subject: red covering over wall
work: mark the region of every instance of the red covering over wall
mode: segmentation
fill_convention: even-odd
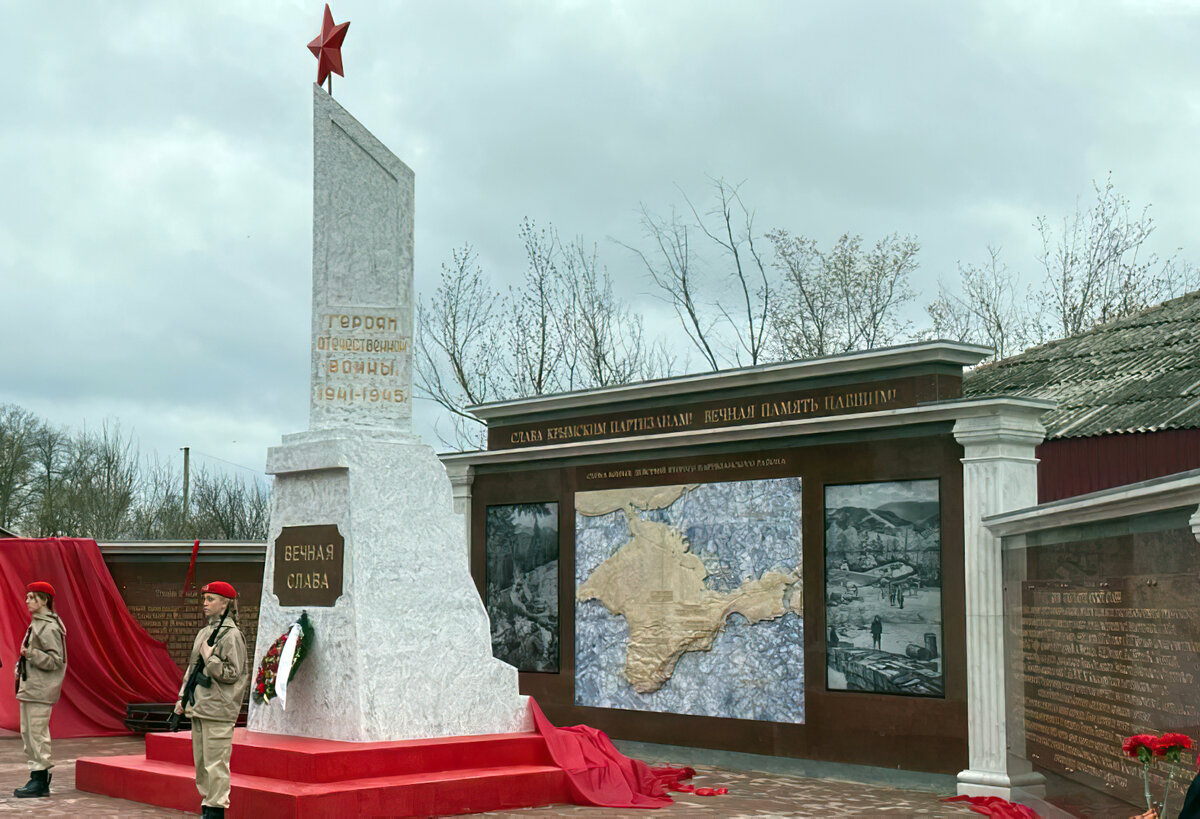
[[[1038,465],[1038,500],[1042,503],[1190,470],[1200,468],[1200,430],[1188,429],[1141,433],[1117,434],[1080,438],[1057,439],[1045,442],[1037,448]]]
[[[50,723],[51,737],[101,736],[128,733],[123,724],[127,702],[173,702],[181,683],[181,672],[169,656],[163,643],[153,639],[129,613],[94,540],[61,538],[32,539],[15,538],[0,540],[0,660],[5,668],[0,674],[0,728],[19,731],[19,714],[12,676],[30,617],[25,604],[25,585],[35,580],[48,581],[56,591],[54,605],[66,628],[67,672],[59,702],[54,708]]]

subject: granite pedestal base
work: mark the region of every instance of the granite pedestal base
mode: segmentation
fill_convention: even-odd
[[[285,436],[282,445],[269,451],[268,472],[276,476],[271,527],[260,607],[254,669],[277,637],[306,610],[316,634],[311,651],[288,688],[286,710],[277,704],[250,703],[248,728],[257,732],[349,741],[374,742],[525,731],[532,729],[527,699],[519,694],[517,669],[493,657],[487,614],[470,574],[463,517],[454,513],[450,479],[431,447],[396,433],[359,430],[319,430]],[[274,589],[286,587],[286,578],[277,575],[276,540],[285,526],[336,525],[345,542],[342,592],[333,606],[282,605]]]
[[[412,817],[469,813],[571,802],[567,776],[551,761],[544,738],[535,733],[471,736],[373,743],[344,742],[265,734],[236,729],[231,761],[232,783],[230,817],[308,819],[356,816]],[[195,787],[190,733],[147,735],[145,755],[87,758],[77,760],[76,781],[80,790],[168,808],[199,813],[200,799]]]

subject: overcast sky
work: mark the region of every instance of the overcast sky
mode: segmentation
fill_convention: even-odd
[[[352,22],[343,50],[346,76],[334,78],[334,96],[416,172],[416,288],[427,294],[451,248],[470,240],[497,286],[524,273],[516,227],[524,215],[595,242],[626,296],[652,319],[661,316],[635,260],[614,241],[638,242],[637,205],[664,211],[680,200],[676,186],[702,199],[708,175],[740,182],[762,230],[780,226],[828,244],[842,233],[915,233],[922,245],[917,285],[928,302],[940,278],[953,282],[957,261],[982,262],[987,243],[1001,245],[1009,267],[1035,274],[1035,216],[1064,216],[1106,173],[1136,205],[1153,203],[1156,249],[1200,261],[1194,227],[1200,224],[1200,9],[1197,3],[954,3],[648,2],[336,2],[333,18]],[[4,342],[0,365],[0,397],[74,430],[112,418],[137,434],[142,450],[174,459],[186,444],[204,466],[235,464],[261,471],[267,446],[307,426],[311,249],[311,89],[317,63],[305,46],[319,31],[322,2],[40,2],[0,0],[8,67],[0,129],[0,313]],[[434,444],[432,405],[417,401],[417,430]]]

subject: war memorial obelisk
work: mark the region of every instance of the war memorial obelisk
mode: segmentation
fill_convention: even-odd
[[[464,520],[453,512],[450,481],[435,452],[411,433],[410,369],[413,320],[413,173],[318,86],[314,86],[314,189],[312,360],[309,430],[289,435],[267,453],[268,470],[276,476],[252,675],[271,644],[307,611],[314,635],[310,650],[287,689],[286,710],[278,699],[250,705],[248,729],[236,729],[232,743],[232,817],[417,816],[469,813],[572,801],[566,772],[551,760],[545,739],[533,729],[530,701],[519,695],[517,669],[492,657],[487,615],[469,573]],[[193,813],[201,808],[188,733],[151,733],[143,754],[82,758],[75,763],[78,789]]]
[[[413,254],[414,173],[318,85],[314,85],[314,171],[310,419],[308,431],[288,435],[268,452],[267,469],[275,478],[254,668],[275,639],[306,610],[316,634],[311,651],[288,688],[286,711],[277,703],[251,703],[248,728],[257,732],[364,742],[515,732],[530,729],[527,699],[519,695],[516,669],[492,657],[487,615],[470,576],[463,518],[453,512],[450,482],[434,451],[412,434]]]

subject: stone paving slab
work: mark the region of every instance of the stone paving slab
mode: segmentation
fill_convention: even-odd
[[[977,816],[961,805],[941,803],[942,795],[797,776],[696,766],[698,774],[692,784],[698,787],[729,787],[729,795],[705,797],[682,793],[673,794],[677,804],[655,811],[634,811],[564,805],[475,815],[491,817],[542,817],[565,816],[604,819],[681,819],[693,817],[764,817]],[[75,791],[75,758],[140,753],[144,746],[141,737],[89,738],[54,740],[54,757],[60,761],[53,770],[52,795],[49,799],[16,799],[11,793],[28,779],[20,738],[10,734],[0,734],[0,814],[19,814],[52,817],[185,817],[191,814]]]

